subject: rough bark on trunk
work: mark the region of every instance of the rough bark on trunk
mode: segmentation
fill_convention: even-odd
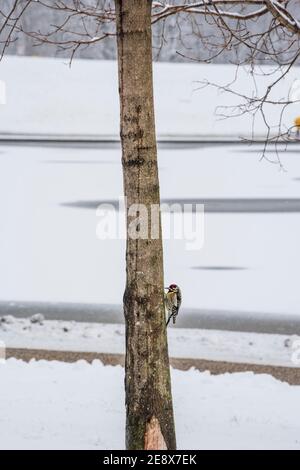
[[[126,376],[125,380],[126,398],[126,449],[156,449],[161,448],[172,449],[176,448],[167,341],[164,306],[163,257],[160,220],[159,216],[159,235],[157,239],[133,239],[127,236],[126,266],[127,276],[124,298],[124,311],[126,327]],[[133,204],[144,204],[150,214],[151,206],[160,204],[153,96],[152,63],[151,9],[151,0],[116,0],[117,32],[122,154],[124,192],[127,199],[127,210]],[[127,211],[127,227],[131,224],[131,219]],[[140,228],[138,223],[136,227],[137,235]]]

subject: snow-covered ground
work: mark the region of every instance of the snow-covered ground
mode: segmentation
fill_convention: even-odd
[[[1,61],[0,72],[0,80],[6,81],[7,97],[7,104],[0,107],[0,134],[30,134],[42,136],[105,138],[119,139],[119,107],[118,100],[117,67],[115,62],[108,61],[74,60],[71,68],[66,60],[49,58],[7,56]],[[236,119],[220,120],[215,113],[217,106],[230,106],[241,103],[241,99],[227,93],[221,93],[215,88],[201,88],[200,82],[207,80],[225,87],[235,79],[234,90],[252,96],[253,87],[258,87],[258,95],[263,95],[268,84],[274,81],[275,77],[263,74],[269,69],[258,68],[255,86],[248,71],[241,68],[236,78],[236,67],[232,65],[157,63],[154,66],[154,84],[158,134],[160,138],[197,138],[208,140],[219,138],[235,139],[252,135],[252,123],[250,115],[243,115]],[[299,75],[299,68],[294,67],[279,84],[270,98],[287,100],[291,88]],[[283,122],[290,128],[293,124],[293,119],[299,114],[298,104],[294,104],[284,113]],[[277,125],[280,109],[272,106],[268,111],[271,125]],[[256,137],[264,136],[266,132],[262,119],[258,118],[255,128]]]
[[[0,366],[1,395],[0,406],[0,449],[124,449],[124,429],[125,423],[123,381],[124,370],[120,367],[104,366],[97,360],[91,366],[83,361],[72,364],[42,361],[27,363],[11,359]],[[207,372],[203,373],[193,370],[185,372],[172,369],[172,380],[178,445],[179,449],[300,449],[300,413],[299,409],[300,387],[280,382],[269,376],[250,373],[231,374],[212,376]]]
[[[176,328],[169,327],[168,332],[169,353],[172,358],[188,358],[251,364],[259,364],[289,367],[300,367],[300,337],[295,335],[290,336],[284,335],[267,334]],[[17,319],[11,316],[0,317],[0,342],[8,348],[23,348],[62,351],[78,351],[117,354],[124,354],[125,348],[125,336],[124,325],[46,320],[39,321],[42,315],[35,315],[30,319]]]
[[[124,252],[125,248],[123,240],[97,240],[96,235],[97,222],[96,206],[103,201],[117,201],[122,192],[122,179],[119,150],[110,148],[25,146],[4,146],[0,146],[0,251],[1,257],[0,280],[0,300],[57,301],[108,304],[120,304],[123,295],[125,267]],[[204,221],[204,247],[197,251],[187,251],[185,241],[175,240],[165,241],[165,283],[177,282],[183,289],[183,307],[199,309],[226,310],[238,312],[266,312],[266,314],[299,315],[300,293],[298,284],[300,260],[299,242],[300,236],[300,212],[225,213],[206,213]],[[200,200],[204,198],[235,199],[265,199],[269,202],[277,198],[296,201],[300,196],[300,172],[299,147],[295,146],[281,156],[286,171],[280,171],[276,165],[259,161],[260,149],[256,146],[205,146],[160,148],[159,155],[162,200]]]

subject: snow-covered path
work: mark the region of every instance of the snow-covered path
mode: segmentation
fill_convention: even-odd
[[[121,367],[104,366],[96,360],[91,366],[83,361],[73,364],[40,361],[27,364],[11,359],[4,365],[0,365],[0,379],[1,383],[0,398],[0,449],[124,449],[124,420],[123,371]],[[293,386],[277,381],[270,376],[247,373],[216,376],[192,370],[185,372],[172,370],[173,389],[178,445],[180,449],[300,449],[300,413],[299,409],[300,387]]]
[[[99,241],[96,237],[97,218],[95,209],[98,202],[117,201],[122,191],[122,180],[119,150],[115,148],[91,146],[0,146],[0,253],[1,257],[0,280],[0,300],[8,301],[79,302],[117,305],[121,303],[124,285],[124,240]],[[246,312],[289,315],[299,315],[300,293],[298,286],[300,259],[299,241],[300,237],[300,212],[289,213],[280,212],[254,213],[205,213],[204,246],[200,251],[187,251],[185,241],[173,240],[165,241],[165,278],[167,283],[176,281],[185,293],[183,307],[209,310],[233,311],[243,316]],[[161,148],[159,154],[162,199],[183,201],[216,198],[224,200],[265,199],[271,206],[273,199],[297,201],[300,197],[300,148],[295,146],[280,155],[287,171],[279,171],[276,165],[259,161],[260,149],[256,146],[174,146]],[[268,157],[276,158],[271,152]]]

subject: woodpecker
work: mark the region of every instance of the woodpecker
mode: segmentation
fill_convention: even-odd
[[[171,284],[170,286],[165,288],[169,291],[165,294],[165,306],[168,317],[166,324],[167,327],[172,317],[174,325],[176,322],[176,318],[178,314],[180,306],[181,306],[182,298],[181,291],[179,287],[175,284]]]

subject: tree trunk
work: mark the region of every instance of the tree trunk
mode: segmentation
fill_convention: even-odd
[[[126,376],[125,380],[126,398],[126,449],[176,449],[176,444],[171,391],[168,351],[164,309],[163,258],[160,217],[159,213],[158,237],[139,239],[140,225],[136,224],[136,237],[130,237],[127,232],[126,270],[127,276],[124,298],[124,311],[126,327]],[[143,204],[150,214],[152,205],[158,207],[160,202],[154,113],[152,67],[151,6],[151,0],[116,0],[117,33],[122,153],[123,177],[127,209],[127,228],[133,222],[128,210],[133,204]]]

